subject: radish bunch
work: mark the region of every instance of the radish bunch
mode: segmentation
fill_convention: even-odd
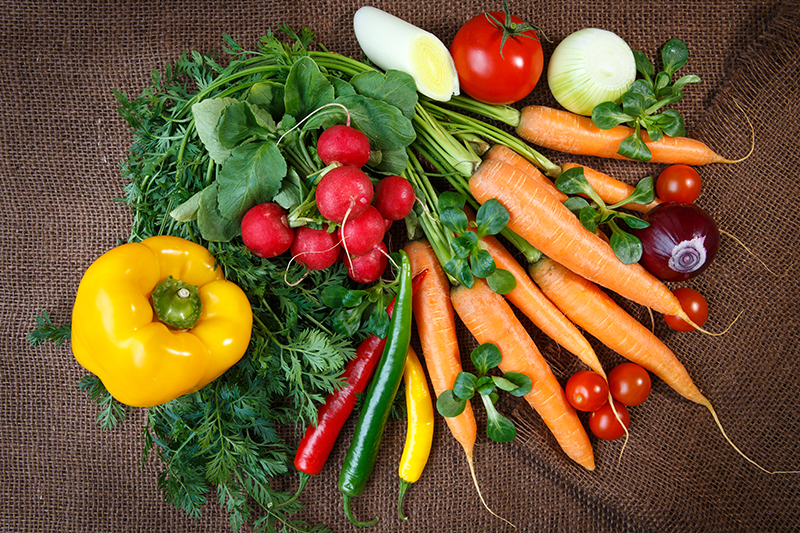
[[[321,161],[330,168],[319,180],[313,193],[316,207],[324,221],[318,230],[309,226],[291,227],[286,210],[276,203],[259,204],[248,211],[242,222],[242,237],[246,247],[259,257],[272,258],[289,251],[293,259],[309,269],[322,270],[329,268],[342,258],[350,278],[360,283],[372,283],[381,277],[388,263],[388,248],[382,240],[393,221],[403,219],[411,212],[415,199],[413,187],[405,178],[398,176],[383,177],[375,184],[362,168],[370,159],[370,146],[366,135],[348,125],[336,125],[327,129],[319,136],[316,148]]]

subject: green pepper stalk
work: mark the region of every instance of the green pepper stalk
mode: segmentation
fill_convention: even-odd
[[[405,361],[410,343],[412,319],[412,282],[410,261],[405,251],[400,251],[400,267],[396,300],[384,351],[365,395],[363,404],[352,441],[344,460],[338,484],[339,490],[343,493],[344,511],[349,520],[354,524],[360,526],[369,526],[377,523],[377,517],[368,522],[361,522],[355,519],[350,508],[351,499],[362,493],[376,462],[381,440],[392,406],[403,376]]]

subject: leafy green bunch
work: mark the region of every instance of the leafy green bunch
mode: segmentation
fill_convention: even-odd
[[[467,401],[471,400],[478,393],[487,412],[487,435],[497,442],[511,442],[516,436],[516,428],[512,421],[498,412],[495,405],[499,398],[498,389],[507,392],[517,397],[525,396],[532,388],[531,378],[521,373],[515,372],[506,372],[502,376],[488,375],[489,371],[498,366],[503,358],[499,348],[494,343],[484,343],[475,348],[471,353],[471,359],[477,370],[477,375],[467,372],[460,372],[457,377],[453,389],[445,390],[437,399],[437,411],[444,417],[455,417],[461,414],[466,407]]]
[[[415,139],[415,133],[411,123],[417,98],[413,77],[398,71],[380,72],[372,70],[357,74],[347,81],[324,70],[309,56],[299,56],[289,67],[285,77],[283,69],[272,72],[269,79],[249,82],[240,97],[220,96],[204,99],[192,105],[191,110],[199,137],[209,154],[216,169],[215,179],[171,214],[183,222],[197,221],[203,239],[226,242],[239,235],[241,219],[249,208],[259,203],[275,201],[290,212],[289,220],[293,226],[325,222],[314,207],[313,182],[324,168],[314,148],[319,130],[345,122],[366,134],[372,148],[381,157],[373,158],[372,170],[387,174],[400,174],[407,163],[405,148]]]
[[[652,155],[641,135],[645,131],[651,141],[658,141],[665,135],[672,137],[682,136],[686,134],[683,118],[677,110],[669,109],[659,112],[664,107],[675,103],[683,98],[683,87],[690,83],[697,83],[702,80],[696,75],[685,75],[673,82],[673,75],[688,62],[688,47],[681,39],[671,39],[664,44],[661,50],[662,71],[656,73],[653,64],[643,52],[633,51],[637,70],[641,75],[621,97],[621,106],[613,102],[605,102],[595,106],[592,112],[592,121],[598,128],[607,129],[623,124],[634,128],[634,133],[621,141],[618,153],[633,160],[646,161],[651,159]]]
[[[563,204],[578,216],[584,228],[596,234],[599,226],[606,225],[611,231],[610,244],[616,256],[625,264],[633,264],[640,260],[644,250],[640,239],[620,227],[616,220],[623,221],[629,228],[640,229],[648,227],[649,223],[634,215],[617,210],[618,208],[630,203],[649,204],[654,201],[655,195],[652,177],[646,177],[640,180],[631,194],[620,202],[610,205],[605,204],[586,178],[582,167],[578,166],[565,170],[555,181],[556,187],[562,192],[571,196]]]

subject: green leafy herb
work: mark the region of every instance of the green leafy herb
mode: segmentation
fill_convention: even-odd
[[[498,442],[510,442],[516,437],[516,429],[513,423],[497,411],[495,404],[499,397],[497,391],[502,390],[518,397],[523,396],[531,391],[532,383],[529,377],[520,373],[508,372],[501,376],[488,375],[489,371],[500,364],[502,356],[498,347],[491,343],[484,343],[475,348],[471,354],[471,359],[477,370],[477,375],[466,372],[460,372],[456,379],[453,389],[444,391],[437,399],[437,411],[444,417],[454,417],[460,415],[466,407],[466,403],[478,393],[487,412],[487,436]]]
[[[508,210],[498,201],[492,198],[480,206],[476,214],[475,222],[471,224],[463,209],[466,203],[466,196],[457,193],[445,192],[440,195],[438,204],[441,223],[456,235],[450,242],[454,256],[442,266],[446,272],[467,287],[472,287],[476,278],[485,278],[492,289],[501,294],[506,294],[516,287],[516,280],[511,273],[497,268],[494,260],[489,252],[481,247],[480,239],[488,235],[496,235],[504,229],[509,219]]]
[[[40,345],[47,341],[55,343],[56,347],[60,347],[63,343],[71,338],[71,327],[69,323],[54,324],[46,310],[42,309],[39,314],[35,318],[35,328],[28,334],[27,339],[30,345],[35,347]]]
[[[274,488],[273,478],[292,472],[293,452],[282,428],[303,427],[316,421],[317,408],[329,393],[342,386],[342,372],[362,334],[384,328],[386,287],[363,292],[347,276],[344,266],[309,272],[287,258],[261,259],[248,252],[238,239],[241,215],[256,202],[275,201],[293,213],[294,225],[315,224],[318,216],[313,197],[314,179],[324,166],[313,148],[321,127],[344,121],[346,115],[336,101],[351,108],[352,120],[385,149],[381,172],[401,173],[406,163],[405,149],[415,136],[409,113],[416,106],[417,92],[412,77],[398,72],[381,73],[367,65],[332,53],[309,50],[313,33],[282,28],[291,40],[286,45],[270,32],[255,51],[246,50],[225,35],[226,63],[197,52],[186,52],[162,72],[153,72],[152,83],[134,98],[115,90],[119,113],[132,128],[133,142],[122,172],[127,182],[124,201],[134,212],[130,240],[135,242],[154,235],[174,235],[205,244],[224,270],[226,278],[240,286],[249,297],[255,322],[248,351],[238,364],[204,389],[147,410],[143,457],[158,456],[163,466],[157,482],[168,502],[196,517],[207,502],[215,500],[227,510],[234,530],[249,522],[259,531],[321,531],[290,516],[302,507],[298,502],[282,505],[292,495]],[[86,377],[81,386],[101,407],[101,424],[109,428],[122,420],[118,406],[96,378]],[[403,157],[392,158],[391,151],[403,152]]]
[[[578,216],[583,226],[594,234],[600,225],[607,225],[611,230],[610,244],[617,257],[625,264],[631,264],[639,261],[643,251],[642,243],[637,237],[621,229],[616,220],[622,220],[629,228],[638,229],[648,227],[648,223],[634,215],[618,211],[619,207],[629,203],[648,204],[655,200],[653,180],[650,176],[639,181],[630,196],[615,204],[607,206],[586,179],[582,167],[577,166],[566,170],[556,179],[555,184],[560,191],[569,195],[579,195],[568,198],[565,202],[565,206]],[[592,202],[587,201],[587,196]]]
[[[635,129],[633,133],[621,142],[618,153],[633,160],[646,161],[651,159],[652,155],[641,135],[646,132],[651,141],[657,142],[665,135],[672,137],[685,135],[684,119],[675,109],[669,109],[659,112],[664,107],[675,103],[683,98],[683,87],[689,83],[697,83],[701,81],[697,75],[686,75],[673,82],[673,75],[688,62],[688,47],[681,39],[671,39],[665,43],[661,50],[662,70],[656,74],[652,63],[642,52],[634,51],[637,70],[641,75],[622,96],[621,105],[611,102],[605,102],[596,106],[592,112],[592,119],[595,125],[602,129],[610,129],[623,123]]]

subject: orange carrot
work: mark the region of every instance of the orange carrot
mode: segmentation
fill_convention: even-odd
[[[632,134],[633,128],[622,125],[607,130],[603,130],[594,125],[590,117],[578,115],[565,111],[542,106],[529,106],[522,109],[519,125],[516,129],[518,135],[527,141],[542,147],[568,153],[619,159],[628,159],[617,153],[621,141]],[[719,155],[702,142],[685,137],[671,137],[664,135],[659,141],[653,142],[645,132],[642,137],[652,154],[650,162],[675,164],[682,163],[694,166],[699,166],[711,163],[730,163],[734,162]]]
[[[504,296],[529,319],[530,321],[549,337],[576,356],[590,368],[605,378],[606,374],[594,350],[584,336],[575,326],[546,296],[530,277],[526,271],[498,239],[488,234],[481,239],[484,246],[494,259],[497,268],[509,271],[515,278],[517,282],[515,288]]]
[[[427,268],[428,272],[413,298],[413,312],[419,335],[423,354],[434,391],[437,397],[444,391],[453,388],[456,378],[462,367],[456,331],[454,311],[449,297],[450,284],[431,246],[427,241],[419,240],[407,244],[404,248],[409,258],[413,276]],[[451,431],[464,450],[469,461],[472,462],[473,450],[477,435],[477,425],[470,402],[460,416],[445,419]]]
[[[491,290],[483,279],[476,279],[472,289],[462,285],[452,288],[451,298],[455,311],[479,343],[492,343],[498,346],[502,355],[502,361],[498,368],[505,373],[510,371],[523,373],[531,379],[533,388],[524,398],[540,415],[566,454],[572,459],[589,470],[595,469],[593,453],[588,436],[576,412],[567,401],[565,393],[528,333],[503,297]]]
[[[512,165],[527,173],[532,178],[546,187],[563,202],[569,197],[557,189],[552,181],[546,177],[529,161],[513,150],[501,144],[494,144],[486,153],[483,157],[484,160],[495,160],[504,162]]]
[[[605,203],[609,205],[615,204],[623,200],[635,191],[635,187],[608,175],[585,166],[572,163],[566,163],[561,167],[565,171],[572,168],[579,167],[583,168],[584,175],[591,186]],[[624,208],[639,212],[644,213],[663,202],[657,198],[649,204],[643,204],[631,203],[623,205]]]
[[[797,473],[794,471],[770,472],[745,455],[727,436],[711,403],[701,392],[695,384],[684,366],[670,349],[648,329],[630,315],[599,287],[549,258],[544,258],[529,268],[534,280],[548,297],[573,321],[604,344],[627,359],[645,368],[658,377],[683,397],[708,409],[726,441],[749,462],[768,473]]]
[[[629,299],[663,314],[681,316],[684,320],[688,318],[673,293],[660,281],[638,264],[625,265],[617,258],[609,244],[599,236],[585,229],[579,220],[555,196],[526,177],[525,173],[510,165],[497,161],[488,160],[483,162],[469,180],[470,190],[477,201],[483,203],[494,197],[510,212],[509,227],[541,252],[579,274]]]

